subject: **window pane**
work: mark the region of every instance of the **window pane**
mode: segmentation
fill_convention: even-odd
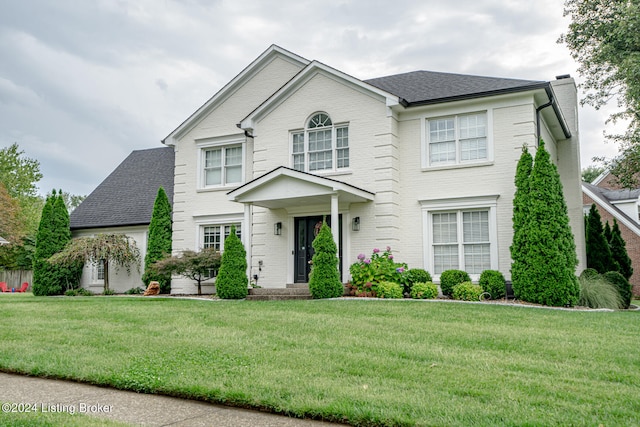
[[[225,148],[225,165],[229,166],[242,165],[242,148],[240,147]]]
[[[433,240],[434,244],[449,243],[457,243],[457,228],[456,213],[438,213],[432,215],[433,223]]]
[[[217,149],[215,150],[206,150],[205,153],[205,168],[216,167],[220,167],[222,163],[221,153],[221,149]]]
[[[226,167],[225,170],[225,183],[227,184],[234,183],[238,183],[242,181],[242,167],[240,166],[234,166],[230,167]]]
[[[455,141],[449,142],[431,143],[429,147],[430,153],[430,163],[449,162],[455,162],[456,156],[456,150]]]
[[[221,183],[221,168],[211,168],[213,169],[209,169],[205,170],[205,185],[220,185]]]
[[[470,274],[481,274],[483,271],[491,268],[490,257],[490,246],[487,242],[486,244],[478,244],[464,245],[464,251],[465,271]]]
[[[454,141],[455,139],[454,118],[447,118],[443,119],[429,120],[430,128],[430,142]]]
[[[293,169],[300,171],[305,171],[304,156],[304,154],[294,154],[293,157]]]
[[[459,117],[460,135],[460,139],[477,138],[486,137],[486,116],[485,112],[480,114],[468,115]]]
[[[480,242],[489,242],[489,230],[488,211],[472,211],[463,213],[463,240],[465,243]]]
[[[314,128],[318,127],[331,126],[332,124],[331,120],[328,115],[321,113],[313,116],[310,120],[308,124],[308,128]]]
[[[344,127],[346,128],[340,128],[336,129],[337,148],[343,148],[348,147],[348,128]]]
[[[340,168],[345,168],[349,167],[349,150],[348,148],[344,148],[342,149],[338,149],[337,152],[337,167]]]
[[[487,158],[487,143],[486,138],[477,138],[475,139],[461,140],[461,160],[464,161],[468,160],[485,159]]]
[[[220,251],[221,245],[220,246],[221,239],[220,230],[220,226],[208,226],[203,228],[203,248],[213,248]]]
[[[331,130],[324,130],[322,131],[317,131],[309,132],[309,171],[332,169],[332,155]]]
[[[440,274],[444,271],[451,269],[459,269],[458,252],[458,245],[442,245],[440,246],[434,246],[434,268],[435,274]]]
[[[332,151],[321,151],[323,152],[310,153],[309,158],[309,171],[332,169]]]
[[[293,134],[293,143],[292,152],[295,153],[303,153],[304,151],[304,134],[302,133],[296,133],[298,134]]]

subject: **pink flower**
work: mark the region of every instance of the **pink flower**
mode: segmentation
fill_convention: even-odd
[[[373,251],[374,255],[375,253],[379,253],[381,251],[377,248],[373,249]]]
[[[364,262],[366,264],[370,264],[371,262],[371,260],[369,259],[365,259]]]
[[[364,255],[366,254],[362,254],[362,253],[358,255],[357,258],[362,261],[363,260],[364,260],[366,256]]]
[[[389,246],[387,246],[386,249],[387,252],[390,252],[391,251],[391,247]]]
[[[388,259],[393,259],[393,255],[390,254],[388,257]]]
[[[402,273],[406,270],[402,267],[400,267],[395,270],[399,273]]]

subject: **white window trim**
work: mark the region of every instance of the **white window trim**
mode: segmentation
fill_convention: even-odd
[[[244,184],[246,180],[245,178],[246,164],[246,138],[242,135],[232,135],[223,137],[209,138],[200,140],[196,140],[196,144],[198,151],[198,167],[197,190],[225,190],[235,188]],[[205,152],[210,149],[223,149],[222,161],[224,162],[224,148],[241,147],[242,151],[241,174],[241,178],[240,182],[232,183],[228,183],[224,182],[225,175],[224,170],[224,164],[222,167],[222,184],[210,185],[205,185],[205,172],[204,168],[205,162]]]
[[[487,108],[481,109],[471,107],[464,109],[457,109],[454,111],[441,112],[425,115],[421,117],[421,165],[423,170],[432,170],[458,168],[491,165],[494,161],[494,153],[493,108]],[[456,135],[456,162],[430,164],[429,152],[430,134],[428,130],[430,120],[434,120],[449,117],[456,117],[456,134],[459,128],[457,121],[458,117],[466,115],[484,113],[486,113],[487,127],[487,158],[474,160],[464,161],[460,161],[460,146],[459,141]]]
[[[104,285],[104,278],[99,280],[98,275],[99,271],[99,263],[91,263],[89,269],[90,267],[91,277],[91,285]]]
[[[233,224],[241,224],[241,240],[246,247],[245,234],[246,227],[243,215],[223,215],[221,216],[208,216],[197,218],[195,222],[196,224],[196,234],[195,238],[196,246],[195,251],[201,250],[204,246],[204,228],[208,226],[229,226]],[[221,244],[223,249],[224,244],[223,238]]]
[[[434,274],[433,239],[432,232],[433,228],[432,213],[487,209],[489,214],[490,269],[494,270],[498,270],[498,245],[497,222],[497,200],[500,195],[487,195],[489,196],[466,197],[462,198],[446,199],[424,200],[420,201],[422,211],[424,256],[423,263],[425,269],[431,273],[434,281],[440,282],[440,274]],[[470,274],[471,280],[478,282],[480,274]],[[459,260],[463,264],[464,257],[460,256]],[[459,248],[464,247],[459,241]]]
[[[337,153],[339,148],[337,146],[337,129],[341,128],[345,128],[349,129],[349,122],[334,123],[332,119],[332,125],[319,128],[308,128],[308,123],[316,114],[326,114],[331,120],[331,117],[327,112],[319,111],[312,114],[306,119],[304,128],[293,129],[289,131],[289,162],[290,168],[295,169],[293,158],[293,142],[294,134],[302,133],[304,136],[304,172],[322,175],[350,173],[352,155],[351,148],[351,135],[349,132],[349,143],[348,147],[349,151],[349,167],[337,168]],[[317,170],[313,171],[309,170],[309,140],[308,135],[309,131],[319,130],[331,128],[332,169]]]

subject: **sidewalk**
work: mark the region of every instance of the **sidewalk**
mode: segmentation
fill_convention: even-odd
[[[0,373],[0,386],[3,401],[14,403],[36,404],[45,408],[50,407],[54,410],[58,408],[63,412],[66,408],[87,414],[115,420],[137,426],[186,426],[245,427],[263,426],[274,427],[326,427],[340,425],[318,421],[304,420],[247,410],[176,398],[123,391],[67,381],[47,379],[10,374]]]

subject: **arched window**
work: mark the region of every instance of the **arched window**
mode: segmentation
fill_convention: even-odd
[[[324,113],[315,113],[308,121],[304,131],[292,132],[292,167],[297,170],[311,172],[344,169],[349,167],[348,124],[334,125],[328,114]]]

